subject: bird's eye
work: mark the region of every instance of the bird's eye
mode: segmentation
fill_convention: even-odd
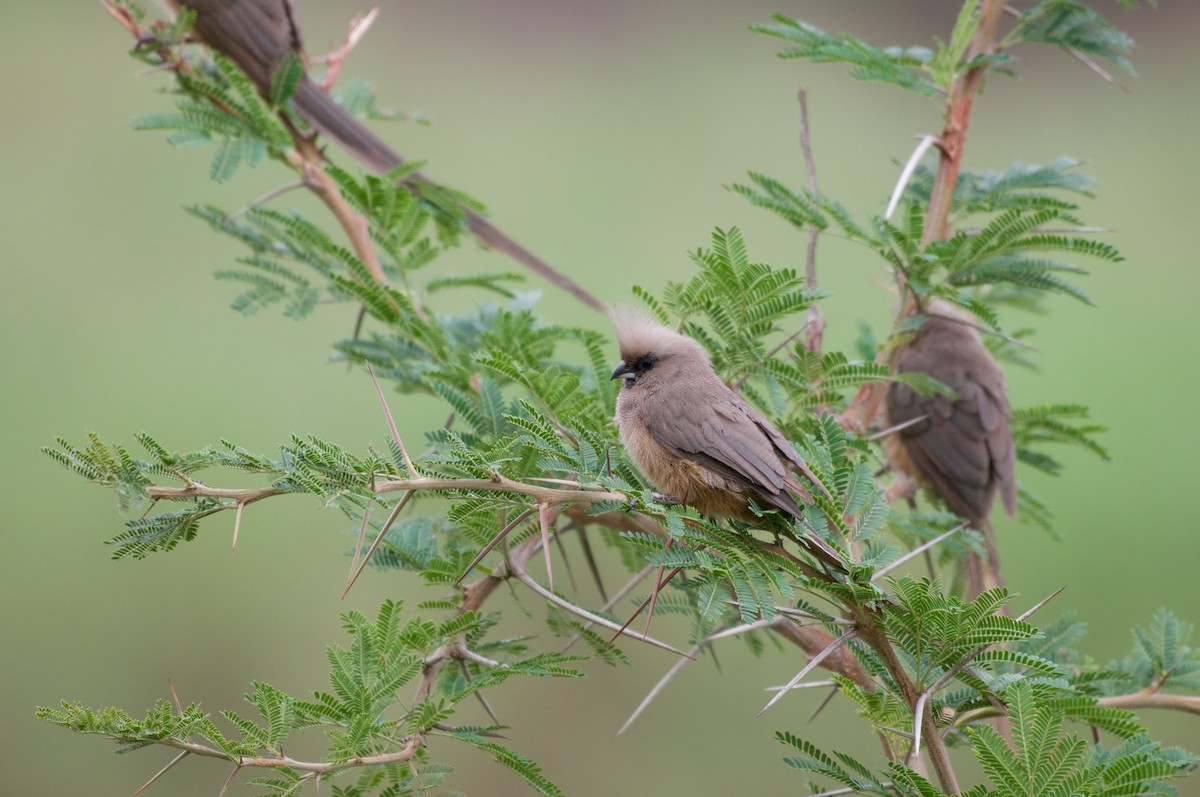
[[[645,356],[636,361],[634,368],[635,372],[640,374],[650,370],[653,367],[657,360],[654,356]]]

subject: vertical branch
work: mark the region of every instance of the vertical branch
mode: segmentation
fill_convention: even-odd
[[[939,143],[940,157],[926,217],[922,246],[947,237],[949,212],[961,164],[973,103],[987,69],[986,63],[969,69],[955,81],[951,88],[945,117],[946,123]],[[979,11],[980,21],[974,38],[966,55],[967,61],[980,54],[989,54],[995,51],[998,25],[1005,6],[1004,0],[982,0]]]
[[[806,93],[805,89],[799,89],[798,96],[800,115],[800,142],[810,191],[815,195],[818,190],[816,166],[812,155]],[[820,352],[825,322],[819,307],[814,303],[808,310],[807,330],[807,349],[811,352]],[[815,227],[809,226],[806,258],[806,287],[810,290],[817,288],[817,281],[815,257],[819,230]]]
[[[921,247],[947,237],[950,211],[960,169],[974,100],[987,70],[987,64],[971,67],[959,76],[951,86],[944,117],[945,125],[937,143],[940,155],[926,215]],[[969,60],[980,54],[989,54],[996,51],[999,22],[1005,7],[1005,0],[979,0],[980,23],[965,57]],[[862,431],[876,418],[886,390],[886,383],[872,383],[863,387],[850,405],[838,418],[845,427]],[[909,291],[903,273],[897,273],[897,284],[901,299],[896,318],[897,323],[909,316],[916,308],[915,296]]]
[[[863,613],[857,624],[860,637],[875,650],[884,666],[899,689],[903,698],[916,718],[917,706],[921,696],[882,627],[876,621],[877,615]],[[930,711],[923,711],[920,718],[922,735],[926,738],[926,749],[942,790],[948,794],[954,795],[961,794],[946,745],[937,727],[935,718]]]

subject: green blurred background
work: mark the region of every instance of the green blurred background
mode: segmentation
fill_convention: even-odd
[[[253,678],[299,694],[325,686],[324,644],[342,640],[337,613],[353,607],[371,613],[384,597],[426,596],[411,579],[373,571],[341,602],[350,540],[342,517],[300,497],[251,508],[233,557],[228,518],[207,523],[197,541],[141,562],[111,561],[103,540],[121,530],[113,499],[36,453],[60,435],[78,443],[88,431],[128,444],[140,429],[181,450],[228,438],[267,454],[292,433],[314,433],[356,450],[385,443],[385,427],[366,376],[329,362],[329,343],[350,333],[354,311],[341,306],[298,324],[270,312],[247,319],[226,309],[235,289],[211,278],[239,252],[180,209],[207,200],[234,209],[287,178],[273,163],[216,186],[206,179],[210,151],[172,150],[157,133],[134,133],[127,120],[169,106],[162,75],[134,78],[128,36],[94,3],[21,3],[0,1],[0,100],[4,121],[0,226],[6,289],[0,321],[0,370],[4,375],[3,512],[0,794],[129,795],[172,756],[162,749],[115,756],[111,742],[76,736],[33,719],[33,707],[67,698],[140,712],[173,684],[182,700],[235,709]],[[374,80],[383,106],[425,113],[434,125],[385,125],[382,132],[406,156],[429,160],[428,173],[487,201],[498,224],[610,302],[625,298],[633,280],[655,289],[690,272],[686,251],[706,244],[712,226],[741,226],[756,261],[800,265],[803,238],[721,188],[753,169],[800,184],[796,89],[807,88],[821,187],[861,216],[880,211],[917,133],[937,131],[938,109],[917,97],[848,79],[843,69],[776,60],[775,43],[745,29],[777,11],[881,44],[919,44],[947,34],[956,4],[948,2],[620,1],[382,2],[382,17],[345,69]],[[1197,330],[1194,268],[1200,3],[1163,1],[1133,14],[1099,3],[1138,43],[1127,92],[1106,83],[1061,51],[1019,51],[1019,80],[992,78],[977,105],[967,152],[969,167],[996,168],[1068,154],[1085,159],[1102,184],[1083,212],[1087,223],[1107,226],[1128,259],[1085,280],[1100,309],[1056,299],[1035,340],[1041,371],[1008,374],[1015,406],[1084,400],[1110,430],[1111,464],[1071,451],[1061,480],[1024,477],[1054,507],[1062,540],[1003,520],[999,527],[1007,577],[1022,607],[1066,584],[1046,619],[1073,607],[1091,626],[1085,645],[1102,662],[1129,649],[1131,627],[1165,604],[1195,622],[1200,545],[1188,463],[1199,448],[1194,357],[1180,356]],[[842,700],[808,724],[817,694],[798,695],[757,719],[766,686],[786,681],[803,663],[793,650],[756,659],[735,642],[721,648],[721,673],[708,661],[687,668],[628,733],[613,733],[673,660],[635,646],[629,669],[589,665],[589,680],[506,686],[491,698],[512,739],[572,795],[795,793],[800,785],[771,734],[785,728],[830,747],[877,753]],[[847,345],[860,319],[883,324],[891,302],[884,273],[856,249],[826,239],[819,260],[831,345]],[[433,754],[459,767],[446,786],[477,795],[526,794],[524,785],[476,752],[440,745]],[[300,1],[309,51],[322,52],[367,3]],[[214,795],[228,773],[217,761],[190,759],[153,787],[150,794]],[[1150,715],[1146,721],[1166,741],[1200,749],[1198,718]],[[469,246],[438,262],[455,271],[508,268],[507,262]],[[547,289],[543,305],[551,318],[602,327],[562,293]],[[392,403],[412,439],[432,420],[430,401]],[[538,628],[541,608],[525,594],[516,627]],[[682,630],[662,618],[657,632],[682,641]],[[278,207],[309,206],[291,194]],[[1180,791],[1200,795],[1198,777]]]

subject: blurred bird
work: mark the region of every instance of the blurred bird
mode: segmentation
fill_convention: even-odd
[[[624,380],[617,399],[615,421],[628,454],[654,486],[675,501],[685,504],[710,517],[727,517],[750,523],[763,522],[747,505],[752,498],[762,508],[773,508],[798,518],[802,516],[799,502],[812,502],[811,493],[794,475],[800,473],[817,485],[817,479],[783,434],[715,374],[706,351],[697,341],[645,317],[619,311],[613,315],[622,359],[611,375]],[[811,533],[804,540],[824,562],[837,566],[841,558],[824,542]]]
[[[229,58],[246,74],[264,96],[269,96],[274,73],[290,52],[304,53],[299,21],[291,0],[166,0],[176,10],[184,6],[196,12],[192,33],[198,40]],[[333,140],[372,171],[383,175],[405,162],[403,158],[333,100],[327,92],[305,75],[290,99],[296,114],[317,131]],[[604,305],[578,284],[522,247],[473,210],[460,204],[468,229],[483,245],[502,252],[554,284],[570,292],[594,309],[604,311]],[[417,172],[407,178],[407,182],[431,182]]]
[[[997,491],[1010,517],[1016,505],[1015,447],[1010,428],[1011,412],[1000,367],[984,346],[968,315],[942,300],[933,300],[925,306],[926,320],[894,355],[893,362],[898,373],[926,373],[954,391],[954,398],[942,393],[926,397],[900,382],[890,384],[885,401],[885,426],[909,425],[886,437],[886,449],[897,476],[893,492],[910,494],[916,485],[927,485],[958,515],[984,536],[989,558],[985,561],[972,552],[967,561],[968,596],[973,598],[985,590],[1003,585],[993,533],[988,517]]]

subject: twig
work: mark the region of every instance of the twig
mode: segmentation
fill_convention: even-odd
[[[341,46],[322,57],[313,60],[326,63],[327,70],[326,75],[319,85],[327,91],[335,84],[342,66],[349,54],[359,43],[379,16],[379,8],[374,8],[365,15],[357,15],[351,20],[347,34]]]
[[[1174,710],[1200,715],[1200,696],[1194,695],[1182,695],[1167,693],[1162,693],[1148,687],[1138,692],[1122,695],[1100,697],[1097,701],[1100,705],[1124,709],[1159,708]]]
[[[523,495],[557,504],[577,503],[590,504],[609,502],[624,502],[628,500],[624,494],[605,490],[571,490],[547,488],[514,481],[497,473],[488,479],[425,477],[410,479],[399,479],[377,482],[374,488],[375,495],[399,491],[437,491],[458,490],[466,492],[506,492]],[[200,482],[194,482],[184,487],[172,487],[153,485],[144,488],[149,498],[172,500],[200,497],[226,498],[249,503],[286,493],[277,488],[221,488],[211,487]]]
[[[302,180],[296,180],[277,187],[266,192],[249,203],[234,211],[228,214],[223,218],[227,221],[231,221],[236,219],[253,209],[277,197],[295,189],[305,187],[305,182]]]
[[[801,88],[798,92],[798,100],[800,112],[800,143],[810,190],[815,196],[818,191],[818,186],[816,166],[812,155],[806,91]],[[809,352],[820,352],[825,324],[819,307],[815,302],[808,308],[808,316],[806,325],[809,329],[807,348]],[[814,226],[809,226],[806,255],[806,287],[810,290],[817,289],[816,251],[820,230]]]
[[[324,171],[320,152],[312,141],[307,140],[297,133],[293,133],[294,148],[286,153],[287,162],[300,174],[303,184],[323,202],[339,223],[364,267],[380,285],[385,286],[389,284],[370,238],[368,221],[365,217],[355,212],[345,200],[333,179]],[[387,298],[394,311],[399,311],[389,294]]]

